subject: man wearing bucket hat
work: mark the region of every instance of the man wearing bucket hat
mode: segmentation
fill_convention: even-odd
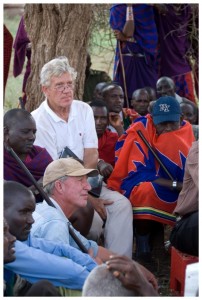
[[[43,179],[43,186],[46,193],[47,193],[55,207],[52,207],[47,204],[45,200],[37,205],[33,215],[35,222],[32,227],[31,235],[38,238],[42,238],[56,242],[61,242],[69,244],[74,247],[80,249],[69,233],[68,223],[70,223],[68,219],[78,208],[87,206],[88,192],[91,188],[91,187],[87,180],[88,176],[92,177],[97,175],[98,171],[95,169],[87,169],[78,161],[72,158],[61,158],[50,163],[45,171]],[[112,253],[112,252],[100,246],[98,246],[96,242],[89,240],[82,236],[79,232],[74,229],[74,232],[81,241],[88,251],[94,258],[98,257],[103,261],[107,260]]]
[[[116,152],[117,160],[113,171],[108,181],[108,187],[124,194],[130,200],[133,207],[133,213],[136,241],[136,252],[137,258],[142,259],[151,258],[151,250],[150,237],[152,230],[155,234],[155,228],[166,224],[173,226],[175,222],[175,217],[172,213],[175,207],[179,192],[182,184],[186,159],[194,138],[190,123],[182,120],[181,110],[178,101],[173,97],[169,96],[165,96],[158,99],[153,106],[152,114],[138,119],[133,124],[119,140],[116,147]],[[148,143],[152,147],[148,148]],[[163,165],[158,161],[158,157]],[[148,142],[145,143],[144,138]]]

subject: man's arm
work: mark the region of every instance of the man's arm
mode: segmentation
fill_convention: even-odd
[[[84,148],[84,158],[83,156],[84,166],[87,168],[97,168],[98,158],[98,150],[95,148]]]
[[[56,286],[61,286],[72,289],[77,289],[81,290],[84,282],[89,273],[85,265],[89,265],[89,270],[93,269],[97,264],[91,259],[89,255],[81,253],[80,251],[70,246],[66,245],[58,244],[58,245],[51,242],[39,239],[38,246],[36,240],[34,245],[41,248],[41,249],[37,249],[29,246],[17,240],[15,244],[16,256],[16,260],[13,262],[5,265],[5,268],[9,269],[18,274],[32,283],[42,279],[46,279],[53,283]],[[50,251],[53,254],[45,252],[46,251]]]
[[[156,179],[151,182],[156,183],[164,187],[166,187],[172,190],[181,191],[182,187],[182,182],[178,181],[174,181],[167,179],[159,177],[159,178]]]
[[[135,28],[135,22],[133,12],[133,5],[131,4],[127,4],[126,13],[126,20],[123,30],[123,34],[127,37],[133,37]]]
[[[79,250],[72,246],[62,242],[59,242],[49,241],[45,239],[41,238],[31,238],[30,236],[30,246],[36,249],[39,249],[45,252],[53,254],[57,256],[65,257],[70,259],[79,264],[82,266],[86,267],[87,270],[90,271],[95,267],[95,263],[91,257],[87,254],[85,254]]]
[[[33,240],[44,239],[50,241],[57,244],[60,243],[70,245],[75,248],[81,251],[79,247],[69,233],[69,229],[67,221],[63,221],[58,218],[54,217],[51,221],[49,220],[45,223],[41,224],[40,221],[40,213],[38,217],[36,210],[33,215],[35,219],[35,223],[32,228],[31,233],[31,241]],[[93,251],[93,256],[96,257],[97,255],[98,250],[98,246],[96,242],[87,239],[83,236],[77,230],[72,227],[74,231],[74,232],[78,238],[86,248],[86,249],[90,249],[90,247]]]
[[[124,132],[124,125],[119,114],[114,112],[110,112],[109,115],[109,124],[113,127],[114,127],[117,132],[118,136],[120,137]]]
[[[193,143],[188,154],[186,162],[185,169],[187,166],[188,172],[189,172],[192,179],[197,189],[199,189],[199,180],[198,176],[199,174],[198,168],[199,170],[199,161],[198,163],[199,156],[198,145],[198,141],[197,141]]]

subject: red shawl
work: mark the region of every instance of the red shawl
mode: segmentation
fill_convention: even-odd
[[[117,160],[113,171],[108,181],[108,187],[115,190],[119,191],[129,198],[133,207],[134,218],[145,218],[172,225],[175,219],[172,213],[175,207],[179,192],[164,187],[152,182],[159,177],[169,179],[166,173],[159,165],[151,152],[137,134],[137,130],[141,130],[144,135],[150,144],[156,151],[161,160],[170,172],[174,179],[178,181],[183,181],[185,162],[190,148],[194,139],[192,128],[190,124],[184,121],[180,129],[157,136],[150,114],[145,117],[143,117],[134,123],[118,141],[116,147],[116,156]]]
[[[98,146],[99,158],[104,160],[106,162],[114,166],[115,162],[115,146],[118,139],[118,134],[110,131],[106,129],[106,130],[102,136],[98,139]]]

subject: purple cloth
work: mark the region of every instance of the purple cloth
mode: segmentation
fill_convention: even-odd
[[[26,54],[26,50],[27,46],[30,41],[25,30],[24,21],[23,16],[20,21],[17,33],[14,41],[13,48],[15,49],[14,60],[14,64],[13,71],[14,77],[16,77],[21,74],[25,60]]]
[[[29,154],[32,159],[30,162],[24,162],[25,165],[34,177],[37,182],[41,177],[43,177],[45,170],[49,163],[53,161],[51,157],[44,147],[42,148],[38,146],[33,146],[33,150]],[[28,178],[23,170],[16,161],[6,149],[4,149],[4,179],[10,181],[16,181],[28,187],[32,185],[33,184],[29,178]]]
[[[31,49],[27,49],[27,46],[30,42],[25,29],[24,20],[22,16],[15,39],[13,47],[15,49],[14,56],[13,74],[15,78],[16,77],[22,73],[23,68],[26,56],[27,58],[26,70],[25,72],[23,82],[22,90],[25,94],[26,83],[31,71]],[[23,100],[23,101],[25,105],[26,99],[26,95]]]
[[[121,50],[122,54],[127,54],[131,53],[135,56],[127,56],[123,55],[123,61],[126,79],[126,82],[128,97],[130,100],[132,98],[132,94],[134,90],[148,86],[155,88],[157,79],[157,75],[155,67],[155,56],[157,44],[157,32],[156,25],[154,19],[154,14],[152,5],[142,4],[133,4],[133,11],[135,23],[135,30],[133,36],[138,43],[130,42],[121,42]],[[118,30],[122,31],[126,20],[126,4],[120,4],[116,5],[113,5],[110,10],[110,25],[113,30],[117,29]],[[120,84],[124,90],[123,78],[121,66],[120,61],[120,55],[118,46],[117,42],[116,54],[115,58],[114,71],[114,80]],[[144,55],[144,57],[139,57],[135,55],[140,54]]]
[[[191,68],[185,56],[186,53],[190,46],[188,38],[188,24],[190,20],[191,16],[191,8],[189,4],[165,4],[168,10],[165,14],[161,14],[156,11],[156,20],[159,37],[160,61],[160,72],[159,77],[164,76],[173,77],[177,75],[184,74],[191,71]],[[176,10],[179,8],[179,11]]]

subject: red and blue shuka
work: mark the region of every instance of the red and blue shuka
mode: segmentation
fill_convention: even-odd
[[[192,128],[189,122],[184,121],[181,125],[180,129],[170,132],[164,133],[158,136],[151,117],[149,114],[145,117],[141,117],[134,122],[124,135],[121,136],[116,146],[116,162],[115,167],[108,181],[108,187],[112,189],[120,192],[130,199],[133,209],[133,214],[135,219],[147,219],[152,220],[166,224],[173,225],[175,221],[175,217],[172,213],[175,207],[179,192],[159,185],[153,181],[158,178],[170,179],[154,157],[152,153],[138,135],[137,130],[141,130],[144,135],[150,144],[156,151],[158,156],[176,181],[183,181],[185,164],[188,153],[194,139]]]

